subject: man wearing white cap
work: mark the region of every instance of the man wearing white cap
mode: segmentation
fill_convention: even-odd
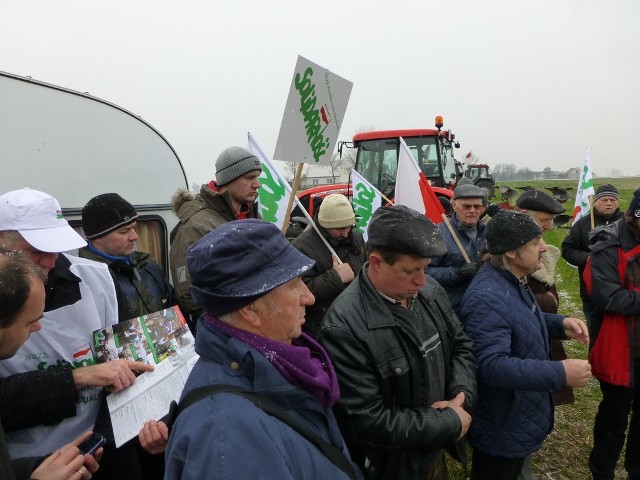
[[[134,370],[149,370],[153,368],[145,364],[120,360],[97,365],[90,344],[92,331],[113,325],[118,322],[115,288],[106,265],[60,253],[82,247],[87,244],[73,229],[63,217],[59,203],[49,194],[26,188],[9,192],[0,196],[0,245],[24,252],[34,263],[44,268],[47,274],[45,309],[40,334],[29,338],[13,358],[0,361],[0,376],[3,395],[0,399],[0,412],[7,435],[9,450],[12,458],[43,455],[93,427],[97,416],[102,387],[117,391],[127,387],[135,379]]]

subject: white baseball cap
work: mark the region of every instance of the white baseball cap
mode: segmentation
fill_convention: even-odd
[[[33,247],[43,252],[58,253],[80,248],[86,246],[86,242],[68,223],[63,216],[59,202],[51,196],[43,192],[25,187],[24,189],[11,191],[0,196],[0,231],[14,230],[19,232],[26,241]]]

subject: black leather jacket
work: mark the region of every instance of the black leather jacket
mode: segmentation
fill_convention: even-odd
[[[390,311],[387,303],[368,280],[366,263],[358,276],[335,301],[325,316],[320,330],[319,341],[329,353],[340,381],[341,397],[335,411],[353,459],[362,467],[367,479],[409,479],[424,478],[430,462],[442,454],[442,450],[454,444],[461,431],[459,416],[451,409],[433,409],[427,402],[424,381],[430,378],[420,348],[422,341],[413,330],[397,322]],[[445,290],[429,276],[417,299],[429,313],[440,336],[445,366],[445,399],[450,399],[460,392],[465,392],[467,409],[471,409],[476,399],[475,362],[472,345],[450,305]]]

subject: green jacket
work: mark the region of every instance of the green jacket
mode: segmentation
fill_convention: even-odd
[[[228,193],[219,193],[213,190],[207,185],[203,185],[199,193],[195,195],[183,189],[179,190],[172,199],[172,209],[179,219],[179,222],[170,234],[171,247],[170,252],[170,269],[179,304],[184,315],[195,321],[202,311],[193,299],[189,288],[191,284],[190,277],[186,264],[186,255],[189,247],[205,235],[224,223],[237,219]],[[247,218],[259,218],[257,207],[252,205]]]

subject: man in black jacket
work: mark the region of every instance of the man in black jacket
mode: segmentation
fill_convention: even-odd
[[[448,477],[443,452],[465,434],[471,422],[469,412],[475,402],[476,393],[475,364],[471,342],[452,309],[444,289],[423,272],[431,257],[445,254],[446,246],[436,226],[422,214],[403,206],[380,207],[374,214],[368,229],[367,262],[354,282],[349,285],[328,310],[320,329],[319,341],[329,353],[340,383],[341,395],[336,412],[352,456],[361,466],[367,478],[400,480],[405,479],[444,480]]]
[[[149,253],[136,251],[138,213],[133,206],[126,200],[116,193],[104,193],[90,199],[82,210],[82,226],[89,245],[80,249],[78,253],[80,257],[107,264],[112,275],[118,297],[118,305],[119,321],[124,321],[171,307],[177,303],[173,288],[158,265]]]
[[[352,206],[343,194],[331,194],[324,199],[319,209],[317,218],[318,230],[334,250],[342,263],[338,263],[315,230],[310,226],[293,242],[294,246],[303,253],[316,261],[315,265],[302,275],[302,279],[314,296],[316,303],[306,308],[306,320],[302,330],[316,339],[320,324],[328,308],[346,286],[350,284],[358,273],[365,260],[363,235],[354,229],[355,215]]]
[[[583,272],[590,254],[589,245],[589,234],[592,229],[590,214],[579,219],[572,227],[562,243],[562,256],[569,264],[578,268],[580,287],[580,295],[583,302],[583,309],[587,323],[590,327],[593,316],[593,310],[588,296],[586,292],[583,278]],[[597,188],[594,198],[594,227],[611,224],[624,216],[619,209],[619,194],[617,188],[610,184],[606,184]]]

